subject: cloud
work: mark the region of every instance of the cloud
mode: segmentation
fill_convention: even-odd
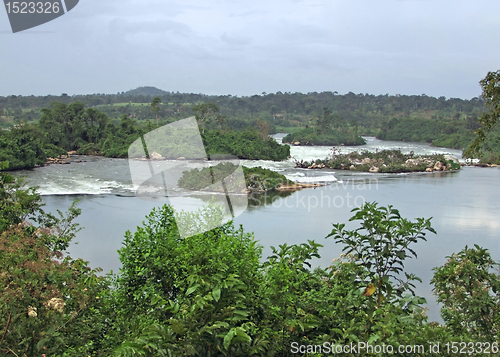
[[[4,49],[0,70],[3,84],[0,95],[61,93],[116,92],[151,83],[168,90],[245,95],[275,91],[309,91],[336,90],[341,92],[420,94],[470,98],[479,95],[478,81],[489,71],[498,69],[500,26],[496,15],[500,10],[500,2],[491,0],[474,3],[466,0],[421,1],[379,0],[304,0],[246,1],[218,0],[210,3],[194,0],[180,2],[160,0],[83,0],[69,14],[36,29],[53,33],[26,33],[21,36],[0,34],[0,46]],[[9,30],[6,14],[0,11],[0,31]]]
[[[250,44],[252,42],[251,38],[247,37],[232,36],[228,36],[226,32],[224,32],[220,37],[221,40],[231,45],[234,45],[241,46]]]
[[[165,19],[150,21],[132,21],[121,18],[116,18],[109,22],[109,32],[115,34],[119,34],[123,35],[127,34],[148,33],[152,34],[157,33],[173,33],[171,34],[186,36],[191,34],[192,32],[189,26],[178,22]]]

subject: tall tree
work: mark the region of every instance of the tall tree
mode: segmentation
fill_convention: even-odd
[[[160,109],[159,106],[160,102],[161,104],[161,100],[159,97],[155,97],[152,102],[151,105],[151,109],[153,112],[155,114],[157,123],[158,123],[158,113]]]
[[[195,114],[195,117],[198,123],[202,129],[203,134],[204,132],[205,126],[205,122],[209,120],[211,116],[212,116],[219,111],[219,109],[216,104],[212,103],[200,103],[202,104],[197,104],[193,106],[192,110]]]
[[[483,113],[479,119],[479,123],[483,126],[475,131],[476,136],[474,140],[464,152],[464,157],[472,158],[477,156],[481,156],[485,142],[486,141],[491,130],[498,124],[500,117],[500,70],[493,72],[488,72],[485,78],[480,81],[480,83],[482,90],[482,96],[485,101],[485,106],[489,109]]]

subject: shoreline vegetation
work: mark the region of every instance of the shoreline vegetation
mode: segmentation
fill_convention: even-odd
[[[198,211],[178,215],[170,205],[154,208],[134,231],[125,231],[123,246],[117,251],[122,267],[117,274],[101,275],[102,269],[90,267],[87,261],[72,258],[67,251],[80,228],[75,221],[82,212],[74,203],[65,214],[59,211],[59,218],[43,211],[41,198],[33,188],[25,188],[21,180],[0,171],[0,225],[0,297],[1,355],[70,357],[75,356],[186,356],[207,356],[206,351],[217,351],[217,355],[236,356],[290,356],[306,349],[308,354],[325,355],[342,353],[352,346],[363,355],[373,355],[366,347],[398,353],[399,347],[411,344],[415,346],[443,346],[438,355],[449,357],[458,355],[454,350],[460,343],[498,355],[500,298],[496,291],[500,283],[500,277],[492,272],[499,263],[493,260],[489,250],[476,245],[448,255],[444,264],[433,268],[432,293],[440,304],[443,323],[431,321],[426,314],[426,298],[417,295],[416,284],[423,281],[407,268],[407,260],[418,258],[414,246],[425,242],[435,231],[429,218],[406,219],[392,206],[378,206],[378,202],[366,203],[352,211],[353,230],[346,229],[346,224],[333,221],[333,227],[321,236],[299,243],[271,246],[271,253],[266,258],[256,236],[231,222],[223,223],[223,210],[209,205]],[[332,239],[344,251],[330,266],[313,268],[314,258],[321,258],[319,239]],[[199,233],[181,239],[179,223]],[[216,228],[199,232],[200,218],[208,225]]]
[[[290,144],[297,146],[338,146],[336,145],[345,146],[356,146],[365,145],[366,141],[353,130],[349,128],[330,129],[319,133],[315,128],[307,128],[297,132],[289,134],[283,138],[283,143]]]
[[[249,97],[213,96],[166,92],[153,88],[146,87],[118,95],[97,94],[84,96],[62,96],[30,97],[16,96],[0,97],[0,127],[6,130],[0,130],[0,160],[10,162],[7,170],[30,169],[50,163],[72,151],[85,155],[99,155],[115,158],[127,157],[129,146],[143,135],[166,125],[191,116],[196,118],[207,154],[223,154],[236,156],[241,159],[281,161],[289,157],[289,147],[277,145],[268,135],[284,128],[290,133],[282,141],[294,145],[320,145],[337,146],[366,144],[361,135],[371,135],[383,140],[412,141],[430,143],[435,146],[464,149],[467,157],[480,159],[480,164],[500,164],[500,128],[484,118],[499,117],[494,105],[496,98],[488,89],[487,83],[482,81],[484,96],[468,100],[437,98],[425,96],[380,96],[349,93],[343,96],[335,92],[309,93],[280,93]]]
[[[220,163],[214,166],[200,169],[196,168],[188,171],[184,171],[178,182],[179,187],[189,190],[223,192],[224,187],[213,184],[223,180],[228,191],[235,193],[251,193],[253,192],[262,193],[270,191],[290,191],[322,186],[322,184],[299,183],[289,180],[283,175],[271,170],[260,167],[247,168],[242,166],[245,181],[245,185],[235,172],[238,166],[228,162],[224,163]]]
[[[333,148],[330,157],[311,161],[295,160],[295,167],[309,169],[328,169],[345,170],[374,173],[396,173],[419,172],[450,171],[459,170],[461,166],[458,160],[454,157],[450,155],[435,154],[433,155],[414,155],[413,152],[404,155],[400,150],[385,150],[373,152],[366,151],[360,152],[354,152],[347,154],[342,154],[339,149]]]
[[[7,130],[0,130],[0,161],[9,162],[9,167],[3,170],[14,170],[31,169],[50,163],[63,163],[69,152],[85,155],[91,155],[115,158],[127,158],[130,145],[145,134],[174,121],[161,122],[144,121],[139,123],[124,113],[118,122],[93,108],[86,108],[84,103],[75,102],[68,105],[56,102],[50,108],[41,109],[42,115],[37,123],[19,123]],[[282,161],[289,157],[291,148],[287,145],[281,145],[268,136],[269,128],[262,122],[260,126],[237,131],[224,125],[224,118],[210,116],[205,107],[192,107],[196,118],[207,155],[223,154],[236,156],[241,159]],[[214,105],[211,110],[215,112],[219,109]],[[185,149],[190,150],[189,144]]]
[[[294,132],[289,134],[283,138],[283,143],[290,143],[297,146],[304,145],[308,146],[317,145],[327,145],[329,146],[344,145],[354,146],[367,144],[366,142],[359,134],[359,127],[357,123],[353,125],[349,124],[342,115],[338,113],[333,113],[326,106],[323,110],[323,115],[318,117],[314,127],[310,127],[306,124],[306,128]]]

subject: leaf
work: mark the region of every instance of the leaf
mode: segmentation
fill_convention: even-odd
[[[37,343],[37,349],[40,350],[43,348],[46,343],[50,341],[50,338],[48,337],[46,338],[44,338]]]
[[[380,339],[380,336],[375,334],[375,335],[370,336],[370,338],[368,340],[368,344],[371,344],[376,341]]]
[[[366,296],[370,296],[374,294],[376,290],[376,288],[373,284],[369,284],[365,289],[365,290],[363,295]]]
[[[231,342],[236,333],[235,329],[231,329],[228,334],[224,337],[223,345],[225,349],[228,349]]]
[[[191,287],[187,290],[186,295],[189,295],[195,291],[195,290],[201,285],[197,284]]]
[[[215,287],[217,288],[213,289],[212,294],[213,297],[216,302],[218,302],[220,298],[221,294],[221,290],[220,287]]]

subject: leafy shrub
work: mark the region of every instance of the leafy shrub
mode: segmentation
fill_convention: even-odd
[[[448,327],[456,335],[467,335],[478,341],[488,341],[493,342],[497,341],[500,334],[500,276],[492,270],[500,264],[493,261],[488,250],[475,245],[473,249],[466,247],[461,251],[448,257],[446,263],[442,266],[434,269],[435,273],[431,282],[434,284],[434,290],[439,302],[443,303],[441,314]]]
[[[127,232],[123,248],[119,252],[123,266],[118,282],[117,299],[120,303],[122,318],[136,316],[142,330],[138,339],[123,344],[118,352],[124,356],[140,351],[152,356],[167,351],[175,355],[187,352],[192,355],[208,355],[208,351],[229,353],[239,351],[241,356],[259,346],[250,343],[254,329],[252,321],[260,309],[258,291],[262,281],[262,276],[259,271],[261,249],[251,235],[233,227],[232,222],[208,232],[183,239],[179,236],[173,210],[169,205],[159,210],[153,210],[148,217],[148,221],[133,234]]]

